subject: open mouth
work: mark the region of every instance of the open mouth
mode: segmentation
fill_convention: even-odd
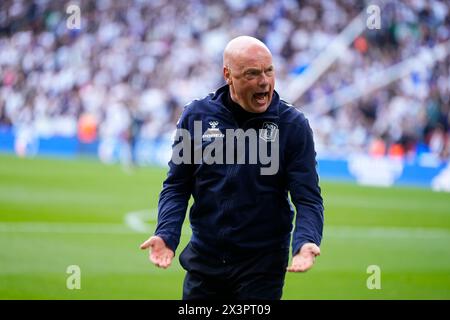
[[[261,105],[265,104],[268,100],[269,92],[258,92],[260,93],[255,93],[253,96],[257,103]]]

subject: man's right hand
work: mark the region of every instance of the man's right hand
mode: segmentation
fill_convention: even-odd
[[[171,265],[172,260],[174,256],[174,252],[166,246],[165,242],[161,237],[157,236],[152,236],[147,240],[140,245],[140,249],[144,250],[149,248],[149,260],[157,266],[166,269]]]

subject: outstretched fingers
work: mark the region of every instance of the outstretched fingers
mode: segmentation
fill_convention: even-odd
[[[168,247],[166,245],[164,241],[161,237],[157,236],[153,236],[142,243],[140,246],[141,249],[149,249],[149,260],[158,267],[164,268],[168,268],[171,264],[172,260],[174,256],[174,252]]]
[[[315,261],[315,257],[320,255],[320,248],[316,244],[312,243],[305,243],[302,247],[299,253],[293,257],[291,266],[286,269],[289,272],[305,272],[313,266]]]
[[[165,268],[163,269],[168,268],[171,264],[173,256],[172,252],[162,251],[164,252],[159,251],[155,251],[150,253],[149,257],[150,261],[156,265],[158,267]]]
[[[298,259],[295,261],[293,261],[291,266],[287,268],[287,271],[290,272],[305,272],[311,268],[313,266],[314,262],[314,257],[309,257],[311,258],[306,258]]]

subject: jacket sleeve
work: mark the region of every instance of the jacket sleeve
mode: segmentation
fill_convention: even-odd
[[[158,222],[155,234],[163,239],[166,245],[175,252],[179,244],[182,227],[185,217],[189,199],[192,192],[192,186],[193,166],[192,162],[177,164],[173,161],[173,155],[169,163],[169,170],[159,197],[158,208]],[[188,108],[185,108],[177,124],[177,133],[181,129],[188,133],[188,126],[187,122],[188,114]],[[176,138],[172,146],[172,153],[177,152],[174,146],[187,142],[180,134],[179,138]],[[182,149],[178,155],[182,156],[185,149]]]
[[[319,185],[319,178],[316,169],[317,164],[312,131],[306,118],[303,118],[303,120],[290,136],[290,142],[288,148],[289,155],[288,159],[287,168],[288,186],[292,201],[294,204],[297,212],[295,220],[295,227],[292,242],[292,254],[296,255],[305,243],[310,242],[320,246],[322,236],[324,219],[323,212],[324,211],[323,202]]]

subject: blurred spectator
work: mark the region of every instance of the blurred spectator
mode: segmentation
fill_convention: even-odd
[[[97,121],[94,116],[88,113],[83,113],[80,117],[78,121],[78,138],[80,142],[85,143],[90,143],[94,142],[97,137]]]

